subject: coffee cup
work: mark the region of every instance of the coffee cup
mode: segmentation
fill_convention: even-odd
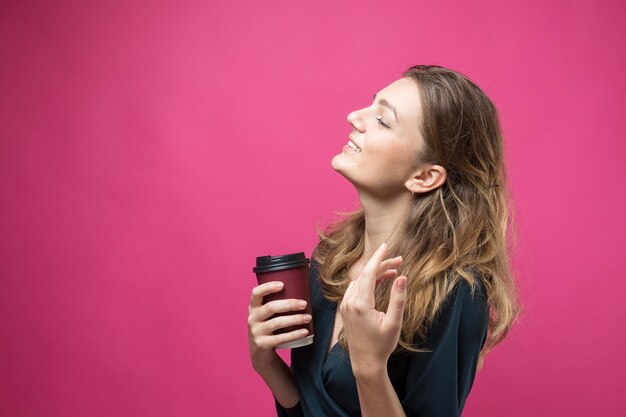
[[[276,256],[262,256],[256,258],[256,265],[253,269],[259,284],[272,281],[280,281],[284,283],[283,290],[266,295],[263,300],[264,304],[273,300],[292,299],[299,299],[307,301],[307,305],[304,310],[292,311],[274,314],[271,318],[296,314],[312,314],[311,300],[309,282],[309,260],[303,252],[294,253]],[[308,329],[308,335],[300,339],[278,345],[277,348],[294,348],[308,345],[313,343],[313,320],[305,324],[291,326],[275,330],[274,334],[285,333],[304,328]]]

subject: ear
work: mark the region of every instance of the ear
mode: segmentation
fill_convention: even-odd
[[[413,173],[412,177],[406,181],[405,185],[412,193],[426,193],[439,187],[446,181],[447,173],[444,167],[437,165],[425,165]]]

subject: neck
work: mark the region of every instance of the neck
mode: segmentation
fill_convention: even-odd
[[[394,238],[394,234],[398,232],[398,228],[400,223],[410,206],[412,195],[407,192],[396,195],[392,197],[387,196],[383,197],[374,196],[363,191],[359,191],[359,197],[365,216],[365,231],[364,252],[362,258],[363,262],[367,262],[371,256],[383,242],[390,243]]]

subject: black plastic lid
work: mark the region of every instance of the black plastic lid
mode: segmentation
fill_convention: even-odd
[[[304,252],[295,253],[276,256],[262,256],[256,258],[256,267],[253,267],[253,272],[256,274],[276,271],[304,266],[308,264],[310,260],[306,258]]]

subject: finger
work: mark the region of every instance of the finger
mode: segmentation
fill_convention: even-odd
[[[356,281],[351,281],[345,291],[340,302],[339,303],[339,310],[340,312],[344,311],[345,307],[352,302],[353,295],[353,291],[355,286]]]
[[[271,281],[259,285],[253,288],[250,303],[250,307],[257,307],[263,305],[263,298],[269,294],[278,292],[282,290],[284,286],[284,283],[279,281]]]
[[[383,261],[380,266],[378,271],[378,275],[379,275],[383,274],[386,270],[398,268],[403,262],[403,260],[401,256],[396,256],[398,257],[388,259]]]
[[[292,326],[306,324],[312,320],[312,316],[309,314],[292,314],[294,315],[281,316],[268,320],[261,325],[259,329],[259,332],[265,335],[270,334],[276,330]]]
[[[300,311],[306,308],[307,304],[306,300],[292,299],[287,299],[285,300],[275,300],[267,303],[259,307],[252,313],[253,319],[260,322],[266,320],[276,314],[293,311]]]
[[[400,328],[402,324],[404,308],[406,303],[406,293],[407,277],[401,276],[394,281],[391,292],[388,308],[384,320],[384,325],[388,327]]]
[[[364,290],[361,296],[369,297],[369,293],[373,294],[377,274],[387,250],[387,245],[384,241],[379,248],[374,253],[364,267],[360,276],[359,277],[359,288]]]
[[[256,342],[257,346],[259,347],[268,349],[277,347],[279,345],[297,340],[307,336],[309,331],[306,329],[299,329],[289,332],[276,335],[260,336]]]
[[[395,269],[391,269],[386,271],[381,275],[380,274],[376,280],[376,284],[378,284],[384,280],[391,279],[395,278],[399,272]]]
[[[349,282],[348,287],[347,287],[343,297],[344,299],[349,298],[351,297],[355,287],[357,285],[357,281],[356,280]]]
[[[391,278],[395,278],[397,275],[397,268],[402,265],[403,260],[401,256],[397,256],[397,257],[389,259],[383,261],[377,273],[376,284],[378,284],[383,280]]]

